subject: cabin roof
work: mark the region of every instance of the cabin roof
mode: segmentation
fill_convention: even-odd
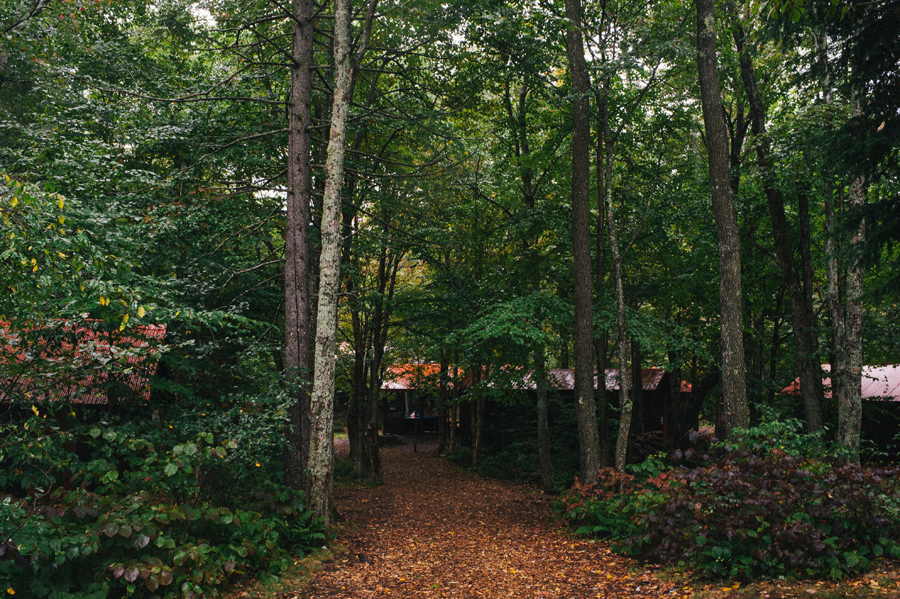
[[[861,395],[863,399],[889,401],[900,401],[900,364],[887,364],[889,365],[862,366]],[[800,379],[798,378],[780,392],[784,395],[800,395]],[[831,397],[831,378],[826,376],[822,379],[825,387],[826,397]],[[822,370],[829,373],[831,366],[823,363]]]
[[[429,385],[429,381],[433,384],[440,372],[440,364],[402,364],[389,367],[382,386],[382,390],[401,391],[421,389]],[[532,370],[516,375],[517,369],[505,369],[502,385],[507,385],[511,388],[522,390],[533,390],[537,387]],[[547,369],[547,374],[550,388],[560,390],[574,390],[574,368]],[[657,391],[666,371],[661,368],[646,368],[641,370],[643,391]],[[618,369],[606,369],[605,374],[605,386],[608,391],[619,391]],[[681,392],[690,392],[690,385],[682,381]],[[596,390],[598,381],[595,374],[593,383]],[[471,375],[466,379],[471,383]]]

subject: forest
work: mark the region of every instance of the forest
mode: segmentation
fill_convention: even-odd
[[[344,0],[0,0],[0,574],[17,597],[206,596],[235,576],[273,577],[296,556],[324,544],[330,529],[336,465],[357,480],[380,484],[390,388],[403,364],[426,369],[400,415],[433,418],[440,454],[483,474],[533,483],[561,498],[556,512],[580,534],[616,539],[626,553],[666,562],[685,555],[709,577],[777,576],[792,568],[836,578],[864,569],[881,554],[900,557],[899,492],[892,473],[900,415],[886,396],[870,402],[861,390],[872,367],[900,364],[900,247],[900,1],[862,0],[546,0],[522,1]],[[692,506],[749,492],[725,482],[736,471],[770,496],[758,500],[788,533],[765,532],[750,509],[695,517]],[[786,495],[817,500],[788,506],[770,486],[772,471],[781,473]],[[685,510],[652,531],[635,524],[657,518],[665,504]],[[350,457],[336,464],[333,437],[347,433]],[[643,379],[658,372],[662,401]]]

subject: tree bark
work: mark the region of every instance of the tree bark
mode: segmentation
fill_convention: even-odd
[[[334,19],[334,91],[329,140],[325,165],[325,183],[321,228],[322,246],[319,265],[319,292],[315,341],[315,360],[312,396],[310,402],[310,419],[311,425],[309,471],[309,507],[326,525],[331,521],[334,453],[333,440],[333,412],[335,372],[335,355],[341,248],[341,192],[343,179],[346,136],[356,62],[350,51],[351,39],[351,27],[350,0],[335,0]],[[364,54],[371,27],[376,1],[371,0],[365,28],[357,53],[359,59]]]
[[[309,455],[309,385],[311,345],[310,322],[310,251],[311,155],[311,124],[312,70],[314,26],[312,0],[294,0],[290,100],[288,104],[288,125],[289,129],[285,245],[285,336],[284,369],[292,400],[289,410],[289,421],[284,466],[284,483],[295,488],[304,488]]]
[[[607,186],[611,184],[610,177],[611,169],[606,169],[606,164],[612,157],[604,157],[608,127],[608,78],[604,84],[605,89],[602,99],[598,96],[597,100],[600,117],[597,135],[596,166],[598,212],[596,222],[597,233],[596,238],[596,289],[602,294],[606,275],[605,241],[606,235],[605,221],[606,217],[606,205],[605,201]],[[608,348],[608,332],[604,328],[594,341],[594,350],[597,376],[596,397],[599,402],[598,409],[599,462],[601,467],[607,467],[610,461],[609,450],[610,441],[609,436],[607,391],[605,386]]]
[[[708,154],[711,195],[719,249],[722,367],[723,388],[727,436],[736,428],[745,428],[750,424],[746,390],[742,322],[742,296],[740,242],[738,224],[731,193],[729,166],[728,143],[722,109],[721,92],[717,70],[715,17],[713,0],[697,0],[697,29],[698,71]]]
[[[606,201],[607,222],[609,233],[613,279],[615,289],[617,316],[618,354],[618,371],[620,418],[615,453],[615,460],[614,467],[617,472],[623,472],[626,464],[628,444],[632,419],[633,404],[630,389],[630,379],[628,371],[628,361],[631,350],[629,342],[624,287],[622,277],[622,258],[619,246],[617,228],[615,224],[612,202],[611,186],[607,190]],[[605,390],[605,372],[601,376]]]
[[[588,101],[590,86],[584,55],[584,48],[581,30],[581,0],[565,0],[565,10],[567,22],[566,45],[572,80],[573,127],[572,142],[572,177],[571,184],[574,296],[575,396],[580,448],[580,473],[582,482],[589,484],[596,482],[600,465],[599,454],[599,438],[594,397],[592,291],[590,236],[589,184],[590,170],[590,119]]]
[[[865,272],[861,254],[867,235],[866,222],[863,217],[850,237],[845,287],[845,306],[842,327],[842,345],[836,349],[840,387],[837,391],[838,407],[838,421],[837,442],[848,451],[848,461],[858,464],[860,459],[860,445],[862,410],[861,388],[862,384],[862,334],[864,278]],[[857,214],[865,209],[867,201],[867,184],[864,176],[859,175],[850,183],[847,201],[847,211]],[[862,114],[862,92],[855,89],[851,101],[851,113],[854,117]]]

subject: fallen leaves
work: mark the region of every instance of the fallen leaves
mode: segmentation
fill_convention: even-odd
[[[407,446],[382,449],[385,485],[372,488],[350,488],[339,491],[334,500],[341,514],[353,523],[352,529],[340,540],[347,550],[335,557],[334,567],[321,570],[302,593],[307,599],[379,596],[429,598],[480,598],[531,597],[550,598],[687,596],[677,584],[656,579],[653,570],[640,567],[636,562],[611,553],[603,542],[568,538],[552,521],[548,498],[523,487],[484,479],[456,468],[430,453],[413,453]],[[356,559],[358,555],[370,556],[366,563]]]

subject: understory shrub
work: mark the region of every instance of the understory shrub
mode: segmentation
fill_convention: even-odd
[[[557,513],[575,527],[577,533],[611,539],[616,550],[646,559],[695,568],[709,578],[738,578],[792,576],[837,578],[866,569],[874,558],[884,555],[900,558],[900,482],[896,468],[873,469],[805,458],[792,443],[788,450],[755,442],[749,445],[731,446],[726,453],[712,464],[691,468],[649,468],[649,476],[639,478],[604,470],[597,485],[576,485],[557,507]]]
[[[303,493],[260,477],[223,493],[216,481],[251,480],[246,470],[264,470],[259,462],[247,463],[241,458],[240,443],[234,439],[203,432],[181,443],[165,444],[163,433],[137,438],[130,427],[92,426],[64,432],[50,419],[35,417],[18,426],[4,428],[0,459],[0,575],[16,598],[115,597],[184,597],[188,599],[217,595],[219,586],[236,575],[271,576],[290,564],[292,557],[322,543],[324,536],[321,525],[307,509]]]

